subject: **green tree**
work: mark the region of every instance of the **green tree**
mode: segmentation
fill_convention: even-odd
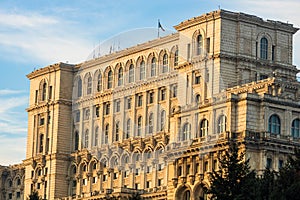
[[[131,197],[129,197],[129,200],[142,200],[143,199],[138,193],[134,193],[134,195],[133,193]]]
[[[229,143],[229,149],[225,151],[225,155],[219,158],[219,170],[217,171],[213,170],[210,174],[210,187],[207,192],[212,195],[212,199],[213,198],[224,200],[245,200],[256,199],[256,193],[255,189],[256,183],[256,176],[254,170],[250,170],[249,159],[245,161],[245,153],[243,152],[239,153],[239,149],[236,143],[233,141]]]
[[[40,197],[37,191],[33,191],[27,198],[27,200],[42,200],[42,197]]]
[[[273,199],[280,200],[286,200],[291,199],[296,200],[300,200],[299,192],[300,190],[300,150],[299,148],[295,148],[294,155],[289,157],[287,164],[281,169],[280,168],[279,174],[277,178],[275,183],[275,187],[273,195]]]
[[[273,199],[273,195],[276,187],[276,181],[277,173],[267,168],[268,169],[265,169],[263,174],[259,177],[257,178],[256,189],[257,196],[257,200],[271,200]]]

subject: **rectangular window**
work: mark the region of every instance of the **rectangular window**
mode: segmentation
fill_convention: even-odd
[[[146,184],[146,188],[151,188],[151,181],[147,181]]]
[[[142,105],[143,99],[143,95],[139,94],[138,96],[137,94],[137,107],[141,107]]]
[[[44,121],[45,121],[43,117],[41,118],[40,119],[40,123],[39,124],[40,126],[44,125]]]
[[[272,49],[272,61],[276,60],[275,59],[275,46],[273,44]]]
[[[101,107],[97,106],[95,108],[95,114],[96,118],[100,117],[100,108]]]
[[[35,103],[39,102],[38,101],[38,90],[36,90],[35,93]]]
[[[195,75],[195,79],[194,84],[200,84],[200,82],[201,76],[199,75]]]
[[[153,170],[152,169],[151,166],[147,166],[147,168],[146,172],[149,173]]]
[[[48,168],[46,166],[45,171],[45,175],[49,174],[48,173]]]
[[[177,85],[176,84],[171,86],[172,95],[173,99],[175,97],[177,97]]]
[[[20,199],[21,196],[20,192],[17,192],[16,195],[17,199]]]
[[[165,88],[161,88],[160,93],[160,100],[162,101],[166,99],[166,89]]]
[[[207,172],[208,170],[208,166],[209,168],[208,163],[208,161],[205,161],[204,166],[204,172]]]
[[[94,185],[97,181],[97,177],[93,177],[92,182]]]
[[[130,172],[128,171],[130,170],[126,170],[124,173],[124,177],[127,177],[125,178],[129,177]]]
[[[199,163],[197,163],[195,167],[195,173],[198,173],[199,171]]]
[[[186,171],[187,175],[190,174],[190,165],[187,165]]]
[[[9,195],[9,199],[12,199],[12,193],[9,193],[8,197]]]
[[[158,171],[162,171],[162,170],[164,166],[164,164],[160,163],[162,164],[158,164]]]
[[[279,160],[278,167],[280,170],[283,166],[283,162],[284,164],[283,160]]]
[[[269,169],[273,168],[272,167],[272,159],[271,158],[267,158],[266,164],[266,168]]]
[[[114,172],[113,177],[115,179],[119,178],[118,177],[118,172]]]
[[[210,38],[207,38],[207,53],[210,53]]]
[[[135,188],[136,190],[140,188],[140,184],[139,183],[135,183]]]
[[[127,109],[131,109],[131,100],[133,100],[129,97],[127,97],[126,100],[126,107]]]
[[[48,124],[50,124],[51,120],[51,112],[48,112]]]
[[[41,183],[38,183],[37,185],[37,189],[41,189]]]
[[[52,86],[50,86],[49,89],[49,99],[52,99]]]
[[[139,175],[140,171],[139,167],[138,169],[137,167],[135,170],[135,175]]]
[[[191,46],[189,42],[187,45],[187,60],[189,61],[191,56],[190,53],[190,48],[191,50],[190,46]]]
[[[77,183],[76,179],[75,181],[74,179],[72,182],[72,187],[76,187]]]
[[[76,111],[75,116],[75,122],[79,122],[80,120],[80,111]]]
[[[120,112],[120,100],[116,100],[115,103],[115,112]]]
[[[182,175],[182,167],[180,166],[179,165],[177,173],[179,177],[180,176]]]
[[[158,186],[159,186],[163,185],[163,179],[158,179]]]
[[[148,103],[151,104],[154,102],[154,92],[149,92],[148,95],[149,95],[148,98]]]
[[[105,181],[103,182],[107,181],[107,175],[105,174],[103,174],[102,179],[102,181]]]
[[[87,184],[87,179],[83,179],[83,185],[86,186]]]
[[[105,115],[109,115],[110,113],[110,103],[105,103]]]

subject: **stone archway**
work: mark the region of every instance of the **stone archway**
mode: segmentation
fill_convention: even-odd
[[[190,187],[185,185],[184,185],[182,186],[181,186],[177,189],[175,197],[176,200],[192,200],[192,192]]]
[[[205,188],[207,188],[203,183],[199,183],[194,187],[193,192],[193,200],[205,200],[209,199],[207,197],[206,191],[207,189]]]

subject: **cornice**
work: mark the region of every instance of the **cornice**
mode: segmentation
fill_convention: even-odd
[[[63,63],[61,62],[59,63],[58,63],[41,68],[36,70],[32,72],[27,75],[27,78],[30,79],[30,80],[40,76],[45,75],[52,72],[58,71],[60,70],[73,72],[74,70],[75,65]]]
[[[153,48],[172,42],[179,40],[179,33],[174,33],[170,35],[169,35],[146,42],[141,44],[137,44],[136,46],[130,47],[123,50],[106,55],[102,56],[101,57],[86,61],[80,64],[75,68],[78,69],[80,68],[83,69],[106,63],[110,61],[116,60],[139,52],[147,50]]]
[[[174,26],[174,27],[177,31],[181,31],[196,25],[199,24],[214,20],[218,19],[222,16],[220,14],[222,10],[216,10],[202,15],[197,17],[194,17],[190,19],[184,21],[179,24]]]

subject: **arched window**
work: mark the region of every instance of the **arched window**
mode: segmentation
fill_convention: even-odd
[[[203,119],[200,124],[200,137],[204,137],[208,135],[208,120],[207,119]]]
[[[118,71],[118,86],[124,85],[123,84],[123,69],[121,66]]]
[[[137,136],[141,136],[142,130],[142,116],[139,116],[138,118],[137,131]]]
[[[151,61],[151,77],[156,76],[156,63],[157,61],[155,57],[153,57]]]
[[[153,133],[153,121],[154,121],[153,117],[153,113],[150,113],[148,123],[148,127],[149,125],[148,129],[148,133],[151,134]]]
[[[92,92],[92,78],[90,77],[88,77],[87,84],[87,95],[91,94]]]
[[[202,39],[202,35],[198,35],[196,39],[196,53],[197,55],[201,55],[202,54],[203,44]]]
[[[89,138],[89,132],[88,128],[85,132],[84,138],[85,140],[84,139],[85,143],[84,141],[85,147],[86,148],[88,148]]]
[[[126,129],[126,133],[124,138],[127,139],[130,137],[131,127],[131,120],[129,119],[127,120]]]
[[[185,123],[182,130],[182,141],[184,141],[190,139],[191,132],[191,128],[189,123]]]
[[[46,100],[47,84],[45,83],[43,83],[42,90],[42,101]]]
[[[292,123],[291,132],[293,137],[298,138],[300,137],[300,121],[299,119],[295,119],[295,121],[294,119]]]
[[[107,89],[113,88],[112,87],[113,83],[113,79],[112,70],[109,70],[108,75],[107,79],[108,77],[107,85]]]
[[[94,142],[94,146],[97,146],[98,144],[99,130],[98,125],[95,129]]]
[[[120,124],[118,121],[115,126],[115,135],[114,139],[115,141],[119,141],[119,137],[120,127],[119,123]]]
[[[221,115],[218,120],[218,133],[222,133],[226,131],[226,126],[227,120],[225,115]]]
[[[80,77],[79,77],[78,81],[77,90],[77,97],[81,97],[82,95],[82,81]]]
[[[273,134],[280,134],[281,130],[281,125],[279,116],[275,114],[274,113],[271,117],[270,115],[268,127],[268,131]]]
[[[104,136],[103,140],[103,144],[108,144],[108,140],[109,130],[109,125],[108,123],[105,127]]]
[[[174,54],[174,66],[178,66],[179,57],[178,52],[179,54],[178,50],[179,49],[177,49]]]
[[[132,63],[129,68],[129,78],[128,82],[130,83],[134,82],[134,66]]]
[[[267,59],[268,57],[268,41],[264,36],[262,39],[261,37],[260,44],[260,55],[261,59]]]
[[[144,80],[145,78],[145,71],[146,73],[145,68],[145,62],[142,60],[140,63],[140,80]]]
[[[168,56],[166,52],[163,56],[163,63],[162,61],[163,64],[162,69],[162,73],[166,73],[168,70]]]
[[[166,116],[166,112],[164,110],[161,112],[160,119],[160,131],[163,131],[165,126]]]
[[[102,89],[102,76],[100,71],[97,78],[97,90],[99,93]]]
[[[74,149],[76,152],[79,148],[79,135],[78,131],[75,131],[74,142]]]

